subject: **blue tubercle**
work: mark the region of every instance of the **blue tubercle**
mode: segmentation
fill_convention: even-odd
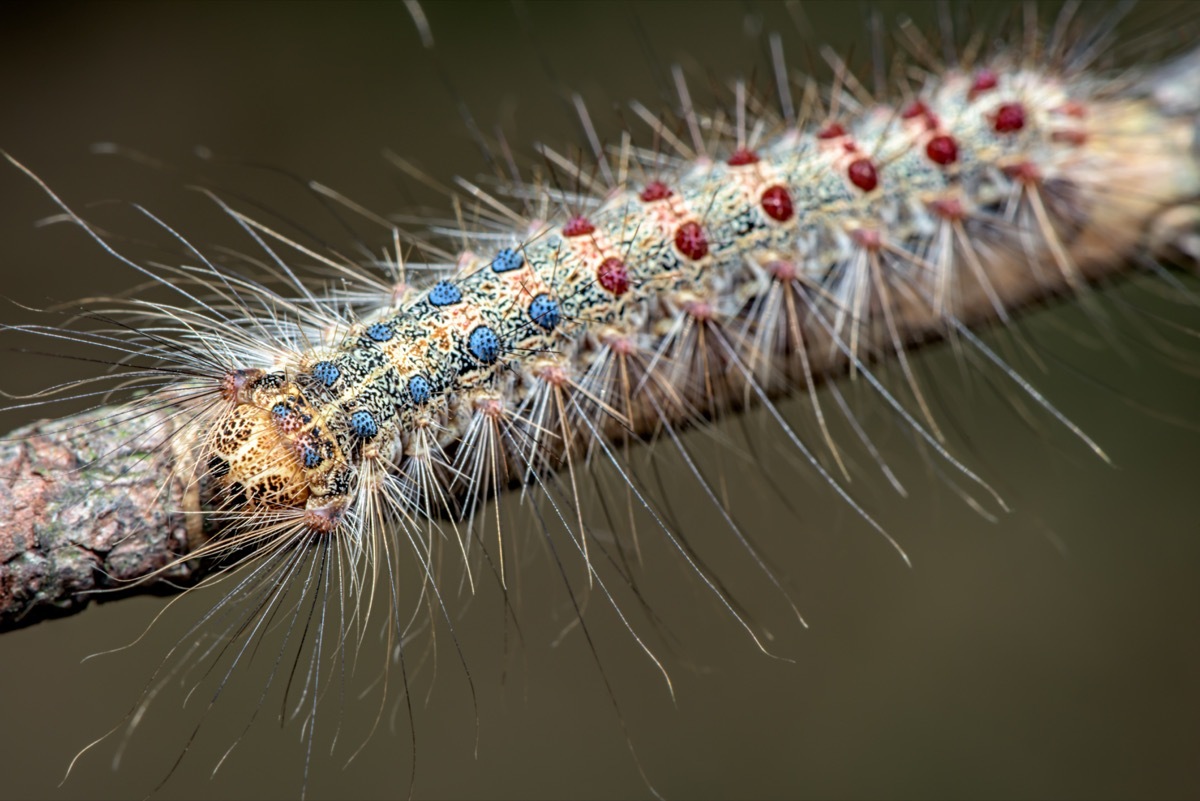
[[[285,403],[276,403],[272,409],[272,416],[278,420],[284,419],[290,416],[291,410]]]
[[[441,280],[436,283],[429,293],[428,298],[430,304],[436,307],[441,307],[451,305],[458,303],[462,300],[462,294],[460,289],[455,285],[449,281]]]
[[[428,401],[431,395],[432,389],[429,380],[423,375],[418,374],[412,376],[408,382],[408,388],[410,396],[414,403],[418,404],[422,404]]]
[[[394,332],[390,325],[380,322],[376,322],[367,328],[367,336],[372,340],[376,342],[386,342],[392,339]]]
[[[561,321],[561,312],[558,302],[548,294],[543,293],[534,298],[528,309],[531,320],[539,326],[548,331],[552,331]]]
[[[374,417],[370,412],[363,410],[359,410],[354,412],[351,416],[350,421],[350,425],[353,432],[356,436],[362,439],[372,439],[378,434],[378,426]]]
[[[340,369],[333,363],[329,361],[321,361],[314,365],[311,372],[314,377],[326,387],[332,387],[340,376]]]
[[[468,348],[474,357],[485,364],[492,364],[498,359],[501,347],[499,338],[491,327],[481,324],[470,333],[468,341]]]
[[[504,248],[498,252],[492,263],[492,268],[494,272],[499,273],[507,272],[519,269],[523,266],[525,261],[522,254],[510,248]]]

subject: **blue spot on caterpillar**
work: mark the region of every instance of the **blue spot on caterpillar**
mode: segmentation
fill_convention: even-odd
[[[317,362],[312,369],[312,374],[315,379],[327,387],[332,387],[340,376],[341,372],[339,368],[331,362],[327,361]]]
[[[441,280],[431,289],[428,296],[428,300],[430,304],[436,307],[441,307],[451,305],[458,303],[462,300],[462,294],[458,287],[449,281]]]
[[[409,394],[413,402],[417,404],[423,404],[429,400],[432,390],[429,380],[424,376],[419,374],[411,377],[408,382],[408,388]]]
[[[512,249],[506,248],[499,251],[492,264],[492,270],[497,273],[503,273],[519,269],[523,266],[525,261],[523,255]]]
[[[378,434],[378,426],[374,416],[369,412],[364,410],[360,410],[355,412],[351,415],[350,422],[351,429],[358,438],[365,439],[372,439]]]
[[[390,325],[381,322],[377,322],[368,327],[366,332],[368,337],[375,342],[386,342],[392,339],[394,332]]]
[[[542,293],[533,299],[529,307],[529,316],[534,323],[548,331],[553,330],[561,320],[561,314],[558,302],[546,293]]]
[[[500,351],[500,340],[494,331],[486,325],[481,325],[472,331],[469,336],[468,347],[474,357],[485,364],[492,364],[498,359]]]

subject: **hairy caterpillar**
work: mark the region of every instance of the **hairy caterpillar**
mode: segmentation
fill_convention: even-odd
[[[736,762],[724,749],[749,731],[758,728],[765,720],[786,727],[785,731],[798,738],[805,747],[796,747],[796,740],[781,735],[774,739],[777,750],[773,758],[764,758],[774,767],[765,779],[766,784],[752,786],[762,787],[761,794],[795,791],[796,786],[816,793],[823,786],[813,774],[818,772],[817,767],[823,761],[814,755],[815,742],[823,738],[834,738],[845,744],[840,757],[829,762],[825,787],[843,786],[834,784],[837,766],[852,765],[854,770],[862,770],[862,764],[879,765],[881,752],[895,752],[896,742],[885,742],[877,746],[874,756],[863,753],[862,732],[876,729],[870,722],[853,726],[856,715],[844,715],[835,702],[826,707],[824,717],[808,705],[817,704],[823,688],[828,687],[833,678],[830,674],[840,672],[826,657],[829,651],[845,654],[846,665],[859,665],[863,661],[870,661],[854,654],[854,642],[838,645],[821,639],[823,635],[820,632],[825,631],[825,636],[831,636],[828,630],[841,628],[844,631],[861,631],[864,621],[880,619],[881,607],[892,607],[895,599],[902,592],[896,585],[906,586],[919,584],[932,596],[909,596],[909,601],[916,606],[918,597],[925,597],[928,605],[917,607],[919,611],[913,611],[899,620],[889,619],[887,624],[910,627],[905,629],[912,636],[912,627],[924,627],[930,617],[932,607],[945,611],[950,606],[952,612],[962,614],[962,610],[954,608],[961,596],[955,590],[962,592],[962,585],[959,582],[969,583],[971,579],[965,578],[961,558],[945,567],[944,585],[931,580],[923,566],[938,559],[938,554],[962,546],[961,536],[930,533],[930,507],[910,500],[906,505],[897,504],[897,509],[885,520],[889,533],[899,535],[910,553],[924,544],[924,552],[918,554],[915,574],[902,570],[887,549],[876,549],[861,525],[856,526],[852,517],[844,514],[845,509],[828,510],[829,517],[814,521],[804,520],[804,529],[814,531],[838,531],[828,536],[832,543],[812,544],[815,538],[811,531],[805,534],[808,550],[776,557],[791,573],[794,565],[800,564],[800,569],[805,571],[804,564],[811,561],[822,566],[810,572],[794,573],[798,586],[812,587],[812,598],[806,594],[800,604],[807,612],[813,606],[820,607],[832,601],[834,598],[847,619],[825,620],[811,632],[799,637],[799,656],[816,672],[812,676],[797,672],[806,668],[792,665],[774,665],[746,646],[744,638],[739,639],[734,631],[722,632],[722,636],[729,635],[729,644],[712,644],[711,652],[728,651],[738,655],[745,653],[747,661],[768,662],[768,666],[757,668],[755,679],[726,681],[726,676],[719,679],[721,686],[714,690],[710,679],[700,676],[692,683],[686,670],[672,671],[676,682],[687,681],[693,686],[685,693],[695,699],[719,692],[733,696],[733,706],[737,706],[739,688],[748,691],[759,689],[753,685],[764,681],[766,676],[778,676],[780,681],[766,689],[757,702],[757,708],[747,707],[745,727],[739,730],[733,728],[732,724],[722,724],[723,733],[714,732],[713,726],[702,726],[708,733],[707,748],[714,750],[705,752],[705,747],[692,741],[690,744],[681,736],[680,728],[687,728],[691,720],[701,720],[717,708],[722,698],[708,698],[704,701],[693,704],[681,703],[681,712],[666,712],[670,708],[668,701],[662,697],[661,687],[645,688],[645,700],[641,694],[644,686],[653,683],[647,680],[641,666],[625,675],[623,669],[616,670],[623,706],[628,717],[641,711],[638,709],[640,702],[665,712],[667,722],[659,724],[641,719],[631,721],[641,758],[651,766],[651,775],[657,785],[670,795],[687,795],[705,791],[707,787],[714,794],[744,794],[754,792],[747,783],[747,774],[765,772],[755,770],[755,761],[742,762],[744,768],[740,769],[734,763]],[[520,794],[534,794],[530,781],[524,774],[513,777],[512,784],[505,788],[495,785],[475,786],[474,790],[452,783],[459,780],[459,775],[479,771],[481,779],[491,761],[515,759],[515,754],[525,752],[525,760],[522,764],[528,767],[518,772],[538,771],[546,780],[546,794],[555,794],[571,788],[583,795],[645,793],[642,784],[631,767],[620,778],[610,775],[616,773],[611,767],[614,760],[626,760],[618,763],[628,766],[627,757],[623,755],[623,747],[610,713],[605,707],[603,690],[594,681],[587,692],[573,685],[568,696],[571,705],[598,701],[594,708],[596,714],[591,720],[572,713],[558,718],[556,723],[532,723],[534,731],[530,732],[530,738],[514,743],[514,752],[504,751],[499,744],[487,742],[489,720],[495,723],[499,701],[490,710],[486,706],[481,711],[483,728],[479,763],[469,762],[469,748],[470,748],[470,736],[472,714],[468,708],[459,712],[457,720],[449,720],[444,742],[437,739],[437,734],[429,732],[434,725],[433,718],[443,717],[451,719],[456,716],[446,708],[462,702],[466,693],[445,687],[454,679],[441,678],[435,691],[435,702],[417,725],[421,741],[420,775],[423,787],[427,776],[437,776],[439,782],[444,779],[450,784],[445,785],[447,795]],[[1023,525],[1014,526],[1011,530],[1020,532],[1020,536],[1008,537],[993,532],[1008,532],[1011,529],[982,526],[970,513],[963,515],[962,517],[955,518],[957,508],[953,508],[957,501],[951,495],[937,501],[939,515],[948,515],[960,522],[947,524],[952,531],[956,526],[968,526],[974,537],[986,537],[992,547],[986,550],[984,559],[1004,559],[1002,564],[1029,570],[1030,563],[1049,574],[1038,586],[1044,591],[1040,597],[1026,598],[1029,605],[1026,614],[1033,617],[1052,614],[1055,602],[1063,603],[1070,591],[1062,588],[1071,586],[1063,576],[1070,568],[1064,568],[1061,560],[1048,555],[1049,550],[1040,535],[1031,535],[1028,530],[1031,528],[1029,518],[1022,518]],[[1169,592],[1163,589],[1172,586],[1173,579],[1184,587],[1191,574],[1184,569],[1195,565],[1194,550],[1186,550],[1189,546],[1186,542],[1169,538],[1171,531],[1181,535],[1191,533],[1187,526],[1171,527],[1169,523],[1164,523],[1164,531],[1139,532],[1137,537],[1132,536],[1132,522],[1129,524],[1129,531],[1109,520],[1087,525],[1088,534],[1063,535],[1061,521],[1048,526],[1060,536],[1066,536],[1073,554],[1080,547],[1081,540],[1087,541],[1098,527],[1110,532],[1117,528],[1118,533],[1128,535],[1126,555],[1131,560],[1136,556],[1139,564],[1145,564],[1146,559],[1153,559],[1155,554],[1166,561],[1149,563],[1163,566],[1163,570],[1154,577],[1161,585],[1154,588],[1162,606],[1148,607],[1161,615],[1170,604]],[[1141,510],[1141,513],[1132,518],[1134,521],[1155,520],[1168,499],[1174,496],[1182,515],[1190,517],[1190,507],[1186,503],[1186,494],[1183,492],[1187,471],[1153,471],[1154,486],[1162,495],[1153,500],[1140,500],[1141,503],[1155,511]],[[271,758],[256,750],[254,758],[245,758],[249,752],[249,744],[244,746],[241,759],[231,760],[218,775],[218,784],[212,785],[214,792],[220,792],[221,782],[231,782],[229,792],[239,794],[238,786],[233,784],[239,776],[250,782],[248,776],[261,770],[263,764]],[[397,781],[397,774],[402,772],[395,769],[396,753],[401,749],[396,746],[396,738],[376,738],[370,745],[367,754],[374,754],[381,764],[387,764],[390,770],[379,792],[397,792],[397,787],[403,789],[402,781]],[[1121,482],[1129,480],[1126,476],[1113,476],[1105,467],[1085,462],[1083,465],[1070,465],[1072,471],[1081,471],[1094,485],[1108,489],[1104,494],[1115,493]],[[732,23],[740,19],[735,12],[726,12],[723,17],[714,9],[698,10],[691,6],[685,14],[683,7],[676,7],[670,20],[700,25],[701,22],[719,26],[720,22],[713,22],[711,16]],[[568,764],[562,751],[553,750],[559,740],[573,738],[581,729],[597,729],[596,744],[580,748],[581,740],[575,740],[575,746],[571,750],[584,750],[584,759]],[[883,582],[882,600],[872,600],[871,609],[864,613],[863,617],[856,619],[853,613],[858,602],[845,599],[845,582],[853,580],[859,591],[850,590],[849,595],[859,596],[875,582]],[[668,772],[680,776],[675,782],[664,782],[653,768],[661,743],[674,743],[678,757],[678,771],[670,770]],[[1009,434],[984,441],[978,445],[982,461],[1003,460],[1009,455],[1003,441],[1019,437],[1012,430],[1021,428],[1019,423],[1011,423]],[[345,777],[356,776],[365,768],[357,764],[350,774],[341,774],[337,769],[325,771],[330,775],[322,777],[314,775],[311,789],[316,793],[327,787],[325,792],[333,793],[347,780]],[[1073,406],[1067,399],[1058,401],[1085,430],[1096,430],[1079,416],[1088,414],[1096,394],[1106,395],[1104,392],[1097,393],[1094,385],[1083,382],[1090,400]],[[1152,660],[1170,676],[1183,676],[1188,658],[1194,665],[1194,652],[1181,653],[1178,662],[1168,662],[1165,656],[1162,660]],[[135,682],[128,692],[113,690],[114,704],[106,715],[104,723],[118,716],[131,695],[135,695],[141,683]],[[167,750],[156,759],[147,760],[146,773],[154,774],[172,762],[179,746],[163,743]],[[886,685],[890,691],[873,697],[873,706],[892,707],[905,684]],[[562,667],[557,670],[568,675],[582,675],[589,671],[594,675],[594,666],[590,665],[586,653],[577,654],[580,658],[577,662],[572,663],[575,667]],[[1072,622],[1097,625],[1092,608],[1076,610],[1077,617],[1063,616],[1055,619],[1062,625]],[[873,780],[885,783],[888,788],[904,787],[930,787],[930,785],[918,785],[919,778],[912,785],[903,785],[898,777],[903,774],[903,764],[890,775]],[[1177,454],[1189,453],[1183,436],[1176,429],[1169,429],[1165,438],[1169,447],[1175,448]],[[906,763],[908,768],[917,770],[935,770],[928,765],[935,764],[938,771],[945,771],[944,761],[924,762],[925,768],[912,751],[909,758],[899,760]],[[755,529],[771,531],[771,527],[780,527],[779,519],[786,519],[788,521],[783,525],[790,529],[800,528],[791,517],[767,519],[753,522]],[[907,513],[917,515],[919,522],[915,530],[902,532],[897,528],[906,529],[897,519],[907,507],[918,506],[916,510],[909,508]],[[914,673],[924,673],[927,669],[949,671],[954,664],[940,659],[932,664],[922,662],[913,666]],[[1057,786],[1079,788],[1079,784],[1065,785],[1071,779],[1079,780],[1077,772],[1054,773],[1052,768],[1045,769],[1050,777],[1047,781],[1056,779],[1065,783]],[[67,635],[37,629],[14,635],[6,635],[6,638],[23,638],[27,640],[41,636],[65,637]],[[114,640],[120,639],[117,635],[105,632],[103,640],[85,649],[76,649],[73,655],[77,656],[80,651],[95,651],[114,644]],[[854,695],[863,692],[865,688],[879,686],[866,679],[846,685],[848,694],[842,700]],[[1019,499],[1027,505],[1026,496],[1039,494],[1039,488],[1042,482],[1035,480],[1023,491],[1017,489],[1014,505]],[[190,755],[181,770],[186,771],[193,763],[199,763],[195,776],[207,775],[205,762],[199,755]],[[1037,460],[1042,453],[1036,444],[1037,435],[1030,435],[1030,447],[1023,453],[1022,464],[1031,458]],[[1111,767],[1106,777],[1119,786],[1120,777],[1125,776],[1127,781],[1134,782],[1133,773],[1122,774],[1120,767]],[[627,647],[627,640],[622,641],[619,630],[611,631],[604,639],[609,645],[607,647]],[[1162,382],[1175,382],[1175,386],[1187,386],[1177,373],[1167,370],[1157,374]],[[300,761],[294,752],[286,764],[286,775],[293,779],[300,769]],[[784,724],[778,718],[778,708],[772,716],[767,714],[773,706],[788,704],[792,714],[783,716],[789,718]],[[992,468],[995,474],[1019,475],[1018,471],[1025,469],[1015,464]],[[71,295],[98,293],[106,289],[106,282],[86,289],[72,287]],[[685,581],[672,589],[684,595],[690,604],[698,601]],[[611,89],[613,96],[645,96],[636,85],[624,92],[620,87]],[[388,136],[373,132],[366,144],[373,153],[380,141],[390,141]],[[717,74],[730,74],[744,67],[744,63],[732,62],[724,70],[720,65],[712,68]],[[952,691],[940,696],[950,710],[955,707],[955,702],[962,703],[961,697]],[[513,702],[515,698],[523,695],[510,688],[507,694],[496,692],[493,699],[506,695],[510,709],[522,705]],[[1010,726],[1037,720],[1058,719],[1039,717],[1030,712],[1029,717],[1008,718]],[[1012,573],[1001,571],[987,575],[998,584],[1014,579]],[[457,130],[462,125],[449,113],[435,130],[441,132],[447,126],[457,126]],[[953,369],[953,359],[945,360],[949,367],[943,382],[949,383],[951,381],[962,381]],[[215,140],[193,134],[179,140],[190,144],[194,140],[217,146]],[[46,176],[57,190],[65,195],[71,195],[58,176]],[[1096,633],[1096,639],[1087,641],[1096,648],[1112,635],[1103,629]],[[708,626],[716,611],[710,610],[707,605],[702,605],[705,613],[697,625]],[[1070,457],[1055,455],[1048,459],[1052,463],[1056,464],[1060,470],[1071,461]],[[464,170],[454,165],[443,170],[429,169],[439,177]],[[1039,377],[1039,387],[1044,389],[1043,381],[1052,381],[1066,368],[1053,369],[1045,379]],[[1094,585],[1084,583],[1085,588],[1091,591],[1086,597],[1094,602],[1102,591]],[[915,471],[925,470],[923,461],[915,460],[905,473],[905,477]],[[258,687],[248,687],[246,704],[255,704]],[[1039,639],[1022,646],[1019,639],[1016,648],[1040,645],[1043,649],[1051,646],[1047,642]],[[1104,508],[1109,515],[1129,505],[1128,496],[1125,504],[1113,504]],[[1096,496],[1090,491],[1081,493],[1082,499],[1077,496],[1076,506],[1087,502]],[[1102,405],[1119,411],[1123,408],[1119,401],[1105,399]],[[1128,416],[1138,417],[1138,414],[1121,414],[1120,412],[1113,415],[1123,426],[1128,424]],[[18,151],[30,161],[40,165],[47,161],[28,154],[27,149]],[[1152,640],[1165,649],[1165,642],[1171,638],[1165,632]],[[718,527],[708,536],[728,538],[728,530]],[[373,158],[364,158],[362,169],[375,169],[377,162]],[[973,674],[983,666],[976,662],[968,663],[964,672]],[[463,620],[489,618],[489,615],[481,613],[479,608]],[[850,528],[854,533],[851,535],[835,528],[836,518],[842,517],[842,527]],[[449,758],[445,768],[434,761],[445,750]],[[102,614],[106,616],[118,613],[116,608],[87,613],[91,616]],[[279,787],[295,786],[276,781],[265,792],[278,792]],[[711,650],[707,643],[701,652],[706,668],[711,662],[707,653]],[[82,783],[91,781],[91,776],[104,773],[104,767],[102,764],[95,774],[89,774],[86,778],[73,780]],[[386,198],[370,204],[373,208],[386,208],[390,201]],[[824,574],[837,570],[837,584],[830,584]],[[2,644],[8,650],[22,648],[16,639]],[[796,751],[804,751],[806,761],[798,769]],[[181,782],[179,786],[187,787],[188,774],[178,775],[174,781]],[[762,605],[767,611],[758,614],[768,614],[777,601],[764,601]],[[980,438],[985,435],[981,421],[973,417],[968,422],[980,427]],[[1056,636],[1053,626],[1043,631],[1042,637],[1053,638]],[[1182,684],[1166,682],[1180,691],[1195,691]],[[476,683],[482,685],[472,653],[471,667],[476,675]],[[526,612],[521,616],[523,625],[528,626],[533,615]],[[809,497],[826,499],[829,493],[813,491]],[[399,31],[404,25],[403,18],[390,27],[392,31]],[[36,297],[35,292],[12,292],[19,297]],[[965,693],[976,685],[957,685],[958,692]],[[95,263],[94,249],[86,254],[86,263]],[[528,692],[532,700],[543,688],[535,686]],[[833,725],[840,720],[846,727],[840,736],[835,733],[840,730]],[[579,641],[566,640],[567,644],[582,652]],[[1070,450],[1069,438],[1054,449]],[[1009,599],[1027,597],[1028,593],[1018,592],[1011,596],[1002,596]],[[1134,630],[1134,622],[1128,622],[1129,629],[1121,629],[1130,636]],[[1187,605],[1183,600],[1178,601],[1184,612],[1195,608]],[[1104,674],[1108,681],[1115,682],[1119,677],[1116,674]],[[750,571],[743,575],[743,581],[755,581]],[[1161,548],[1155,548],[1147,542],[1147,537],[1154,537],[1153,542],[1157,542]],[[52,725],[50,732],[61,733],[61,724]],[[288,163],[305,164],[305,159],[287,159]],[[404,151],[417,150],[417,146],[404,143]],[[1186,417],[1188,407],[1184,405],[1176,413]],[[1028,698],[1030,692],[1018,690],[1015,695]],[[854,552],[847,555],[837,549],[845,546]],[[870,784],[857,785],[867,793],[873,785]],[[771,629],[786,627],[787,623],[779,621]],[[944,748],[949,735],[944,731],[941,742]],[[80,621],[65,621],[58,626],[70,626]],[[874,643],[888,642],[889,638],[882,635]],[[504,47],[497,59],[511,54]],[[108,133],[96,134],[96,138],[112,138]],[[1151,433],[1138,429],[1142,437],[1150,437]],[[17,145],[6,142],[5,146],[17,151]],[[1177,725],[1184,725],[1178,718],[1168,718]],[[44,667],[42,660],[36,660],[39,672]],[[978,758],[980,752],[971,752],[964,755]],[[879,433],[887,430],[886,424],[875,429]],[[1088,352],[1086,350],[1074,354],[1080,359]],[[689,647],[687,653],[694,654],[700,649]],[[220,756],[221,747],[216,747],[214,759]],[[421,108],[415,101],[409,111],[411,117],[413,108]],[[904,649],[908,653],[920,652],[922,649],[909,650],[908,646]],[[761,476],[756,483],[752,477],[751,483],[761,487]],[[999,612],[999,620],[1012,619]],[[36,744],[40,739],[35,737],[25,738]],[[1082,514],[1082,509],[1072,509],[1074,515]],[[952,389],[948,387],[944,391],[953,398]],[[44,788],[46,783],[34,784],[34,788]],[[970,395],[959,398],[959,402],[966,402]],[[1179,703],[1180,710],[1188,708],[1186,703]],[[970,648],[950,642],[955,648]],[[118,281],[129,281],[126,273]],[[950,731],[957,731],[957,725],[947,727]],[[481,61],[490,64],[495,61],[481,58]],[[1050,650],[1065,659],[1061,651]],[[1061,678],[1058,673],[1049,673],[1051,677]],[[1166,554],[1174,554],[1175,558],[1165,559]],[[1168,762],[1177,768],[1183,763]],[[936,480],[930,483],[935,487],[941,486]],[[90,735],[97,725],[89,728],[87,735]],[[240,785],[242,795],[248,785]],[[947,678],[947,672],[934,675]],[[1035,677],[1045,678],[1047,674],[1035,674]],[[579,21],[573,23],[578,34]],[[555,775],[555,771],[563,771],[566,775]],[[21,760],[30,763],[39,763],[37,760]],[[659,25],[665,26],[667,21],[661,19]],[[824,553],[823,549],[832,549],[832,553]],[[1001,716],[988,719],[1006,720]],[[87,696],[95,695],[93,687]],[[522,115],[521,106],[518,106],[518,115]],[[1095,694],[1086,696],[1095,701]],[[730,782],[724,785],[709,782]],[[9,683],[22,684],[18,679]],[[1124,558],[1115,560],[1127,564]],[[43,747],[37,753],[46,754]],[[798,777],[797,773],[804,772],[804,777]],[[944,639],[941,647],[948,647]],[[1115,643],[1109,643],[1108,647],[1116,647]],[[1170,760],[1170,752],[1163,760]],[[1150,398],[1160,393],[1149,393]],[[718,664],[717,669],[728,669]],[[627,30],[621,36],[630,36]],[[508,76],[510,82],[518,79]],[[1081,320],[1075,316],[1073,319],[1077,323]],[[917,685],[924,686],[928,692],[930,685]],[[798,736],[796,726],[802,730]],[[897,719],[906,720],[902,714]],[[987,729],[986,725],[974,727]],[[571,769],[561,766],[571,764]],[[713,745],[724,741],[725,745]],[[44,243],[39,242],[39,247],[44,247]],[[1050,593],[1048,602],[1045,593]],[[862,715],[862,706],[857,714]],[[238,763],[241,763],[241,772],[239,772]],[[690,642],[696,641],[694,634]],[[235,702],[227,701],[231,707]],[[616,37],[616,31],[609,36]],[[833,507],[833,502],[829,502],[827,505]],[[133,627],[140,628],[140,622]],[[347,704],[349,710],[354,704]],[[587,769],[589,773],[578,772]],[[498,620],[498,615],[490,620]],[[537,637],[527,633],[527,637]],[[6,665],[6,670],[14,668]],[[524,103],[523,93],[520,102]],[[821,662],[823,666],[812,663]],[[849,758],[856,761],[848,763]],[[550,13],[546,11],[545,16],[550,16]],[[1182,390],[1176,390],[1182,396]],[[47,738],[41,738],[41,742],[44,742]],[[1000,648],[1003,653],[1007,648]],[[1151,747],[1142,745],[1147,750]],[[324,143],[317,144],[326,147]]]

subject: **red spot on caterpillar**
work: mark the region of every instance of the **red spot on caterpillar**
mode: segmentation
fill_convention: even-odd
[[[926,156],[935,163],[944,166],[954,163],[958,158],[958,151],[956,141],[950,135],[939,135],[930,139],[926,146]]]
[[[761,199],[761,205],[766,214],[773,219],[780,222],[785,222],[794,216],[794,207],[789,193],[783,186],[775,185],[765,190]]]
[[[672,190],[664,183],[657,181],[652,181],[643,189],[639,196],[642,201],[647,203],[665,199],[669,197],[673,194]]]
[[[869,158],[860,158],[850,163],[847,169],[849,180],[857,187],[865,192],[870,192],[878,186],[878,176],[876,168]]]
[[[797,268],[794,262],[783,260],[775,260],[768,263],[765,267],[767,272],[777,281],[784,283],[790,282],[796,278],[798,274]]]
[[[968,94],[968,99],[973,100],[979,95],[995,88],[998,84],[998,77],[994,71],[985,68],[977,72],[974,79]]]
[[[877,230],[869,228],[858,228],[851,233],[851,238],[861,247],[868,250],[879,250],[882,246],[882,234]]]
[[[627,336],[617,334],[602,337],[602,342],[615,353],[628,356],[637,352],[637,346],[633,339]]]
[[[604,289],[616,296],[622,295],[628,291],[630,285],[627,267],[623,261],[615,257],[608,257],[597,267],[597,280]]]
[[[567,372],[561,365],[553,363],[546,363],[534,367],[534,372],[536,377],[554,386],[566,386],[569,377]]]
[[[573,237],[585,235],[593,233],[595,229],[588,219],[582,216],[577,216],[570,219],[563,227],[563,235],[566,237]]]
[[[709,246],[705,235],[700,225],[695,222],[687,222],[680,226],[676,231],[674,240],[676,248],[687,258],[694,261],[702,259],[709,252]]]
[[[1087,108],[1082,102],[1071,100],[1061,104],[1052,110],[1056,113],[1079,119],[1087,117]]]
[[[486,397],[474,401],[474,408],[482,416],[492,420],[499,420],[504,418],[504,406],[503,402],[500,398],[490,397]]]
[[[846,132],[845,128],[839,123],[835,122],[831,122],[818,131],[816,135],[818,139],[827,140],[845,136]]]
[[[901,113],[902,119],[913,121],[918,120],[924,123],[925,127],[930,130],[938,128],[940,121],[924,102],[917,100],[910,103]]]
[[[1003,169],[1004,174],[1009,177],[1027,184],[1033,184],[1039,182],[1042,176],[1040,169],[1034,164],[1028,161],[1024,161],[1006,166]]]
[[[731,166],[742,166],[756,163],[760,160],[755,152],[746,148],[737,148],[730,156],[726,163]]]
[[[1077,146],[1083,145],[1087,139],[1087,133],[1080,130],[1075,129],[1071,130],[1061,130],[1052,132],[1051,137],[1051,141],[1060,142]]]
[[[1025,124],[1025,109],[1021,103],[1007,103],[999,107],[996,111],[992,122],[994,130],[998,133],[1013,133],[1022,129]]]
[[[929,209],[937,216],[949,220],[960,220],[966,217],[966,213],[960,198],[951,197],[935,199],[928,204]]]
[[[693,300],[683,303],[683,309],[687,314],[697,320],[709,320],[713,318],[715,311],[713,307],[709,302],[702,300]]]

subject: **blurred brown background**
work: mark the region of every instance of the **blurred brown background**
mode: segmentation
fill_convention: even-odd
[[[674,709],[659,677],[597,598],[588,620],[646,774],[667,797],[1194,797],[1200,794],[1200,618],[1195,359],[1181,367],[1138,340],[1147,312],[1197,328],[1197,311],[1166,303],[1145,288],[1127,287],[1105,297],[1119,356],[1078,308],[1057,308],[1023,321],[1021,332],[1052,355],[1036,385],[1107,449],[1117,466],[1108,468],[1042,414],[1029,425],[984,380],[971,381],[944,347],[921,355],[919,366],[961,454],[997,486],[1016,511],[992,525],[964,507],[865,392],[859,392],[865,422],[913,493],[900,500],[876,476],[855,491],[913,558],[912,570],[822,487],[770,450],[780,436],[759,418],[749,421],[761,470],[732,465],[725,474],[734,508],[792,585],[811,628],[803,631],[702,501],[686,501],[687,479],[673,478],[680,522],[794,664],[770,659],[696,586],[660,541],[650,547],[644,580],[653,603],[680,641],[665,657],[679,699]],[[333,186],[380,213],[410,210],[439,200],[402,180],[380,155],[384,147],[413,158],[433,176],[475,175],[485,168],[407,14],[399,4],[38,4],[7,4],[0,12],[0,145],[40,174],[62,197],[121,234],[143,236],[148,228],[113,200],[140,202],[202,244],[251,248],[241,233],[183,184],[201,179],[254,196],[333,242],[346,232],[287,179],[249,166],[200,162],[191,155],[197,145],[233,162],[273,165]],[[468,685],[446,638],[428,705],[426,675],[417,684],[417,797],[642,797],[647,795],[580,632],[550,647],[570,614],[549,559],[535,551],[523,567],[523,650],[505,655],[494,588],[468,605],[455,600],[456,628],[479,698],[479,757]],[[743,35],[743,16],[762,12],[767,30],[782,30],[794,65],[805,66],[805,47],[783,7],[742,4],[526,4],[533,42],[508,4],[425,4],[447,78],[486,130],[499,123],[524,158],[535,140],[563,146],[580,140],[541,63],[586,97],[603,133],[616,137],[619,105],[633,96],[661,108],[655,72],[675,60],[702,65],[718,81],[761,63],[761,48]],[[56,786],[72,754],[120,720],[167,649],[205,607],[185,603],[133,650],[79,664],[83,657],[133,640],[165,602],[138,598],[0,637],[0,797],[131,797],[152,791],[179,753],[207,701],[171,685],[161,694],[114,773],[114,741],[85,756],[65,786]],[[53,207],[23,175],[0,167],[0,295],[33,306],[134,287],[140,279],[66,226],[34,227]],[[156,797],[280,797],[298,794],[304,759],[297,723],[273,727],[274,702],[213,780],[207,775],[256,702],[271,659],[262,658],[230,685],[184,762]],[[374,677],[381,650],[370,641],[345,704],[343,741],[328,755],[333,716],[325,716],[308,786],[310,797],[403,797],[412,758],[403,713],[342,770],[376,713],[354,694]],[[862,56],[864,5],[805,5],[817,40]],[[28,390],[80,375],[73,363],[4,352],[3,389]],[[166,162],[162,169],[88,151],[97,142],[115,142]],[[1125,30],[1168,23],[1181,7],[1138,6]],[[794,513],[763,489],[766,472],[789,486]],[[925,5],[880,3],[885,14],[910,13],[927,25],[933,10]],[[26,410],[2,414],[3,431],[37,418]],[[380,231],[355,223],[376,249],[388,243]],[[5,303],[4,321],[36,319]]]

